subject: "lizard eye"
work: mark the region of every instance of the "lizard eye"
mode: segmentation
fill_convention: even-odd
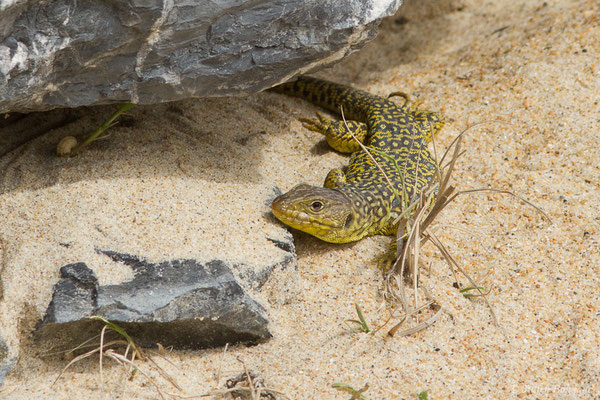
[[[315,201],[310,204],[310,206],[311,210],[316,212],[321,211],[324,205],[321,201]]]

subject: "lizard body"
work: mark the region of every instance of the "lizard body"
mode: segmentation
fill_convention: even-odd
[[[364,237],[378,234],[395,236],[398,226],[392,222],[401,214],[402,206],[396,191],[408,202],[417,197],[436,172],[436,163],[426,146],[444,125],[443,117],[438,113],[419,110],[408,100],[402,105],[385,98],[346,86],[310,77],[301,77],[296,80],[276,87],[274,91],[305,99],[339,115],[342,106],[349,130],[370,150],[370,157],[349,133],[344,121],[332,121],[318,114],[319,120],[302,120],[307,128],[324,134],[330,146],[339,152],[352,153],[346,170],[333,169],[328,174],[323,187],[301,184],[275,199],[272,204],[273,213],[279,220],[292,227],[308,233],[328,242],[343,243],[359,240]],[[386,178],[371,157],[375,159],[388,178]]]

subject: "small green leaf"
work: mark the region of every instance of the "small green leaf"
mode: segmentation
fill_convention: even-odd
[[[465,298],[467,298],[478,297],[487,295],[490,291],[486,291],[484,287],[480,286],[471,286],[459,290],[460,294],[461,292]],[[477,290],[483,292],[478,294],[468,293],[466,293],[473,290]]]
[[[332,384],[332,387],[342,391],[345,391],[351,394],[353,399],[368,400],[368,398],[361,393],[365,392],[368,388],[368,384],[367,384],[362,388],[359,390],[354,389],[354,388],[347,384],[338,382]]]
[[[74,156],[91,143],[98,139],[101,134],[105,131],[111,128],[115,124],[115,120],[123,113],[135,106],[135,104],[129,103],[123,103],[118,105],[117,111],[112,114],[107,121],[106,121],[99,127],[80,144],[71,149],[69,153],[64,155]]]
[[[90,316],[90,320],[91,319],[103,322],[107,327],[107,328],[112,330],[116,332],[124,338],[131,347],[133,351],[137,353],[138,357],[142,358],[141,354],[137,348],[133,339],[129,336],[125,330],[116,324],[100,316]]]
[[[346,320],[346,322],[356,323],[359,327],[359,329],[366,333],[368,333],[371,331],[364,317],[360,308],[356,302],[355,304],[356,312],[357,312],[359,320],[349,319]]]

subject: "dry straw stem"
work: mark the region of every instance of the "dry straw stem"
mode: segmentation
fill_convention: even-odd
[[[138,372],[144,376],[155,388],[162,399],[166,399],[164,395],[155,379],[136,362],[136,357],[141,361],[149,361],[153,364],[160,375],[178,390],[182,390],[180,385],[168,374],[149,356],[144,356],[129,335],[119,326],[101,317],[90,317],[105,323],[100,334],[100,345],[89,351],[76,357],[67,364],[52,384],[53,386],[60,378],[73,364],[91,356],[96,353],[99,353],[99,367],[101,387],[104,387],[103,364],[103,357],[107,357],[115,361],[120,365],[128,368],[128,372],[132,377],[134,372]],[[105,335],[107,330],[112,330],[126,339],[122,339],[105,342]],[[87,344],[97,336],[70,350],[66,353],[71,354],[75,351],[90,346]],[[123,354],[117,352],[110,346],[125,345],[126,347]],[[128,354],[131,349],[131,355]]]
[[[154,379],[134,362],[134,357],[132,354],[132,359],[130,360],[123,354],[116,353],[113,349],[109,349],[105,351],[106,356],[111,358],[121,365],[126,366],[133,368],[144,376],[155,388],[157,392],[162,399],[166,399],[160,388]]]
[[[474,288],[479,291],[480,294],[489,308],[493,321],[496,326],[500,326],[498,320],[492,307],[487,298],[489,291],[487,292],[482,291],[481,286],[474,281],[471,277],[458,263],[452,256],[448,251],[441,241],[435,236],[431,233],[427,233],[427,239],[431,240],[431,241],[442,254],[444,258],[449,266],[453,266],[461,272],[469,281]]]
[[[411,335],[427,328],[433,325],[437,320],[441,316],[442,310],[441,306],[433,301],[430,301],[420,307],[414,311],[416,313],[428,307],[432,307],[436,312],[435,314],[424,321],[412,327],[399,332],[398,330],[402,325],[406,319],[407,315],[397,324],[388,331],[388,335],[392,337],[396,335],[401,337]]]
[[[238,357],[235,358],[243,365],[245,376],[247,380],[250,391],[251,400],[258,400],[260,396],[260,388],[257,393],[257,391],[251,375],[248,370],[246,366],[245,362]]]
[[[405,318],[387,333],[392,337],[404,322],[407,316],[418,316],[418,312],[429,305],[418,307],[418,273],[420,249],[423,243],[423,233],[431,221],[423,221],[426,216],[430,215],[436,204],[435,198],[436,190],[444,192],[448,181],[444,177],[443,173],[437,169],[436,175],[423,190],[420,197],[410,204],[413,211],[402,220],[396,219],[394,222],[399,224],[397,234],[398,251],[399,255],[390,271],[386,276],[385,294],[390,298],[394,298],[402,304],[403,309],[406,314]],[[438,311],[434,316],[414,327],[401,332],[401,336],[412,334],[426,328],[435,322],[441,314],[441,306],[434,304]],[[403,280],[406,265],[408,264],[408,271],[412,277],[413,288],[414,308],[410,307]],[[455,154],[459,154],[458,145]],[[393,287],[399,287],[398,292]],[[439,181],[443,183],[438,185]]]
[[[214,373],[214,378],[217,383],[220,381],[223,363],[224,358],[226,353],[228,349],[229,343],[226,343],[224,347],[223,351],[220,358],[219,365],[219,366],[215,374]]]

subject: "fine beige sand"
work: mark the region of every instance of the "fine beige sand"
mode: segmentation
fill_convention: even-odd
[[[378,38],[334,67],[315,74],[382,95],[402,90],[423,103],[421,107],[442,112],[448,121],[436,141],[440,152],[467,126],[485,122],[468,130],[452,182],[461,190],[489,187],[512,191],[543,209],[553,221],[548,224],[536,210],[509,196],[491,193],[462,195],[440,215],[434,229],[463,268],[491,292],[487,297],[500,323],[495,325],[488,306],[480,299],[467,300],[453,287],[454,275],[430,244],[423,249],[422,287],[446,310],[433,326],[407,337],[389,337],[386,332],[399,321],[382,295],[383,279],[372,260],[386,248],[389,238],[375,237],[347,245],[328,244],[301,233],[295,233],[299,271],[292,283],[274,279],[261,300],[267,304],[274,339],[258,346],[198,351],[172,351],[156,362],[183,387],[181,392],[160,377],[152,363],[140,363],[140,369],[152,375],[165,395],[175,398],[197,395],[224,388],[225,381],[244,371],[242,362],[269,386],[293,399],[349,399],[352,395],[331,387],[337,381],[359,389],[369,384],[364,394],[368,399],[414,399],[425,390],[431,399],[591,399],[600,397],[600,208],[600,4],[594,0],[408,2],[396,16],[383,22]],[[142,248],[152,259],[167,259],[173,254],[195,257],[216,254],[234,261],[247,257],[260,264],[263,254],[242,242],[228,247],[229,230],[252,236],[265,230],[277,236],[279,228],[270,218],[257,222],[244,217],[244,209],[269,211],[266,204],[252,204],[276,185],[284,191],[301,182],[320,184],[329,169],[345,165],[346,157],[328,150],[321,136],[303,128],[297,118],[312,116],[317,109],[301,100],[265,92],[247,98],[190,100],[167,105],[136,107],[131,113],[137,124],[115,129],[111,136],[72,160],[55,159],[51,151],[59,138],[93,126],[111,112],[103,107],[79,126],[54,131],[3,160],[3,189],[14,187],[0,196],[0,261],[14,266],[4,273],[2,320],[15,322],[3,330],[20,334],[23,349],[18,362],[0,390],[0,399],[159,399],[156,389],[139,373],[133,377],[114,362],[105,361],[102,387],[96,358],[76,364],[52,387],[52,383],[68,361],[58,357],[41,357],[27,335],[43,314],[59,272],[44,266],[43,259],[59,263],[94,258],[93,245],[121,243],[121,249]],[[126,279],[131,272],[118,265],[95,266],[103,284]],[[354,303],[359,304],[374,333],[364,334],[344,322],[355,317]],[[197,180],[241,194],[236,198],[214,198],[204,195]],[[68,255],[41,251],[54,236],[75,243]],[[197,231],[216,227],[224,233],[213,242],[196,246]],[[119,230],[123,222],[141,225],[132,238]],[[77,223],[93,239],[95,244],[77,237]],[[7,297],[20,300],[21,308],[8,307]],[[157,236],[152,224],[163,227]]]

